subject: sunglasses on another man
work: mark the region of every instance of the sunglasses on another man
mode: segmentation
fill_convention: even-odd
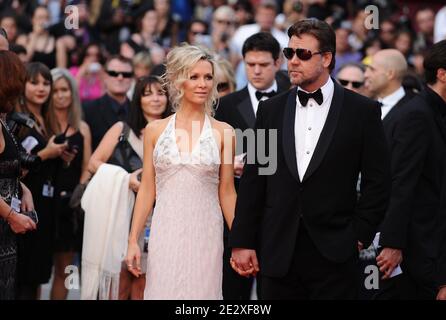
[[[222,92],[228,90],[230,87],[229,82],[221,82],[223,83],[218,83],[217,86],[217,90],[218,92]]]
[[[345,87],[348,86],[349,83],[351,83],[353,88],[357,89],[361,87],[364,83],[365,82],[355,81],[351,81],[343,79],[338,79],[339,83],[343,86]]]
[[[283,49],[283,53],[285,57],[289,60],[293,59],[294,55],[296,55],[300,60],[305,61],[309,60],[311,59],[313,55],[320,54],[324,53],[325,51],[312,52],[308,49],[298,48],[294,49],[288,47]]]
[[[122,74],[123,78],[132,78],[133,76],[133,72],[119,72],[111,70],[106,70],[107,74],[112,77],[117,77]]]

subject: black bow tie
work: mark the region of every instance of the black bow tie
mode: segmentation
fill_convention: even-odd
[[[320,105],[323,103],[323,95],[321,89],[319,88],[318,90],[312,93],[308,93],[301,90],[298,90],[297,95],[298,93],[299,102],[300,100],[301,105],[305,107],[307,104],[309,99],[312,98]]]
[[[263,96],[267,96],[265,97],[270,98],[277,94],[276,93],[273,89],[272,91],[268,92],[266,92],[256,91],[255,94],[258,101],[260,101]]]

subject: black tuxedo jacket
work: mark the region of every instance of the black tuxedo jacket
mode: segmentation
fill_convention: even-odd
[[[228,123],[235,129],[245,130],[249,128],[254,128],[256,119],[250,98],[248,88],[247,87],[223,97],[220,101],[214,117],[220,121]],[[289,84],[285,85],[281,82],[277,82],[278,90],[278,94],[279,94],[289,89]]]
[[[441,112],[446,113],[446,105],[440,97],[427,87],[423,92],[397,108],[392,109],[384,120],[384,125],[391,153],[392,181],[392,193],[384,222],[381,228],[381,246],[403,249],[404,254],[403,261],[417,277],[433,271],[426,265],[438,258],[442,243],[439,228],[445,221],[445,213],[441,208],[445,190],[446,158],[446,127]],[[443,277],[446,285],[446,273]]]
[[[92,150],[94,151],[97,147],[105,134],[116,122],[121,121],[126,121],[127,117],[125,113],[119,113],[113,106],[117,104],[117,102],[113,101],[111,97],[106,94],[100,98],[87,103],[83,106],[84,118],[90,128],[92,136]]]
[[[357,241],[361,241],[366,247],[370,244],[385,212],[390,192],[390,163],[388,150],[380,116],[381,111],[378,103],[343,88],[335,82],[334,94],[326,122],[323,128],[312,159],[302,181],[299,179],[296,158],[294,126],[296,107],[296,88],[260,103],[257,115],[256,129],[277,129],[277,169],[273,175],[258,175],[258,169],[267,165],[261,165],[257,159],[255,164],[247,164],[241,180],[236,207],[236,213],[230,236],[230,246],[234,248],[247,248],[256,249],[260,264],[261,273],[266,276],[281,277],[285,275],[291,263],[300,223],[304,223],[311,237],[321,254],[331,261],[338,262],[346,261],[358,252]],[[358,200],[356,188],[359,172],[362,176],[361,195]]]

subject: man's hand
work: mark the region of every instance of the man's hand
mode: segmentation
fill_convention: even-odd
[[[446,300],[446,285],[444,286],[442,286],[439,291],[436,298],[438,300]]]
[[[357,243],[358,251],[360,251],[364,249],[364,244],[362,242],[358,241]]]
[[[389,278],[393,271],[402,261],[402,251],[398,249],[388,248],[384,248],[376,259],[381,272],[385,273],[383,274],[385,275],[381,278],[384,280]]]
[[[255,276],[259,271],[259,266],[255,250],[250,249],[238,248],[232,248],[232,255],[230,260],[231,266],[236,272],[245,277],[249,277],[250,275]]]
[[[244,158],[246,155],[246,153],[235,156],[234,163],[234,175],[237,177],[241,177],[242,173],[243,175],[244,162]]]
[[[140,173],[142,172],[142,168],[141,168],[131,173],[129,180],[129,188],[136,193],[138,192],[140,184],[140,182],[137,177],[139,173]]]

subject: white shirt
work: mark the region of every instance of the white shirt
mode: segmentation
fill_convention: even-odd
[[[398,102],[400,100],[405,96],[405,92],[402,86],[395,91],[391,94],[383,98],[377,100],[382,103],[381,110],[381,119],[385,119],[384,118]]]
[[[252,84],[248,82],[248,85],[247,85],[250,98],[254,113],[256,115],[258,109],[259,101],[255,95],[256,91],[267,92],[269,92],[273,90],[277,93],[278,87],[277,88],[277,83],[274,79],[273,85],[267,89],[265,90],[257,90]],[[263,96],[260,101],[263,101],[268,99],[268,97],[264,96]]]
[[[434,33],[434,43],[436,43],[442,40],[446,39],[446,6],[445,6],[437,13],[435,18]]]
[[[306,107],[303,107],[300,102],[298,96],[296,96],[296,110],[294,131],[295,133],[295,142],[297,165],[299,175],[301,182],[304,176],[312,157],[319,139],[322,130],[326,121],[331,104],[334,92],[334,83],[330,77],[328,80],[321,88],[323,96],[323,102],[320,106],[313,98],[309,99]],[[302,90],[301,88],[297,88],[297,90]]]

